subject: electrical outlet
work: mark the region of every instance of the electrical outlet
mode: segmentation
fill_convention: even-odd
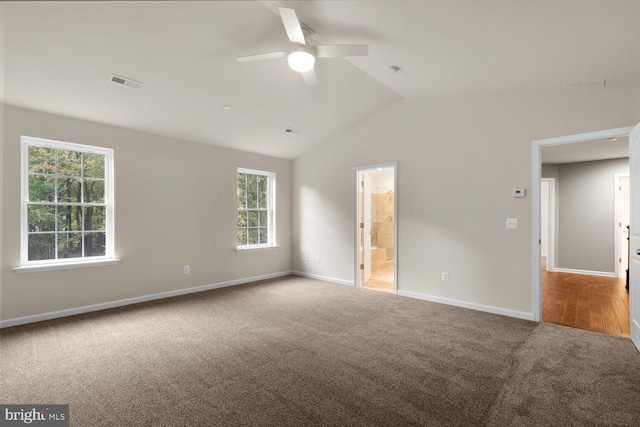
[[[304,260],[305,262],[309,262],[310,258],[308,254],[304,256]]]
[[[441,275],[441,280],[443,281],[447,281],[449,280],[449,276],[448,272],[442,272]]]
[[[184,265],[183,270],[184,274],[190,274],[190,265]]]
[[[509,229],[518,229],[518,219],[516,218],[507,218],[506,221],[506,228]]]
[[[316,263],[318,263],[318,265],[321,261],[320,257],[316,257]]]

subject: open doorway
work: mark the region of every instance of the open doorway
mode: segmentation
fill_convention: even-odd
[[[628,222],[628,214],[617,213],[614,221],[614,190],[621,190],[616,174],[628,169],[629,146],[627,137],[630,127],[605,131],[534,141],[534,177],[533,188],[534,218],[534,319],[574,327],[623,336],[629,336],[629,296],[625,289],[625,280],[619,269],[626,269],[619,231],[619,223]]]
[[[356,173],[357,198],[356,235],[356,285],[366,288],[395,293],[397,289],[396,279],[397,229],[396,215],[397,211],[396,164],[391,163],[357,168]]]

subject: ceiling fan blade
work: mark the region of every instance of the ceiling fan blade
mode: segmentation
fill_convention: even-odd
[[[309,70],[311,71],[301,73],[305,82],[307,86],[313,86],[317,84],[317,80],[316,76],[315,71],[314,69]]]
[[[235,58],[240,62],[247,62],[252,61],[272,59],[281,58],[287,56],[288,52],[283,51],[279,52],[274,52],[254,55],[239,57]]]
[[[319,45],[314,47],[317,57],[339,57],[362,56],[368,56],[368,45]]]
[[[279,7],[279,11],[287,34],[291,42],[296,43],[303,45],[306,44],[302,28],[298,19],[296,13],[294,9]]]

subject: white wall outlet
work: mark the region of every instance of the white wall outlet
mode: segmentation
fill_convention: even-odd
[[[183,273],[186,274],[190,274],[190,265],[184,265],[183,269]]]
[[[449,276],[448,272],[442,272],[441,275],[441,280],[443,281],[447,281],[449,280]]]
[[[321,262],[321,258],[320,257],[316,257],[316,263],[320,264],[319,263]]]
[[[509,229],[518,229],[518,219],[516,218],[507,218],[506,221],[506,228]]]
[[[304,261],[307,262],[309,262],[310,258],[308,254],[307,253],[304,257]]]
[[[525,197],[525,189],[521,188],[515,188],[517,189],[512,189],[512,197],[516,198]]]

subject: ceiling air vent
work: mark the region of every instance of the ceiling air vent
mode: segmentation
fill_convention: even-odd
[[[292,128],[286,128],[284,131],[285,133],[290,134],[298,134],[302,131]]]
[[[133,88],[139,88],[142,84],[142,83],[125,77],[113,74],[110,74],[109,79],[111,82]]]
[[[606,82],[603,78],[602,80],[596,80],[576,81],[566,82],[565,84],[565,88],[586,88],[605,87]]]

